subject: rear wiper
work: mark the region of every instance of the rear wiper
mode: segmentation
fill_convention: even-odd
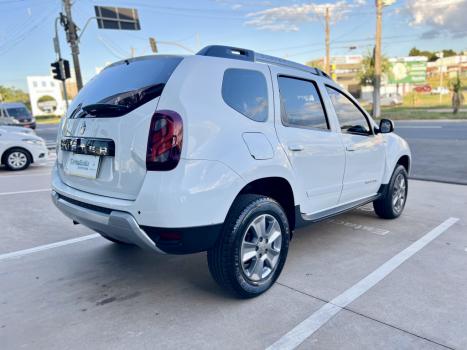
[[[88,114],[97,117],[110,117],[121,116],[129,112],[131,109],[130,107],[123,105],[114,104],[100,103],[95,104],[90,104],[81,108]]]

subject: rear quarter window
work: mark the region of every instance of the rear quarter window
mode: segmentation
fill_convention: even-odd
[[[268,114],[268,96],[266,78],[261,72],[253,70],[231,68],[225,71],[222,84],[222,95],[225,103],[238,112],[250,119],[259,122],[263,122],[267,120]]]

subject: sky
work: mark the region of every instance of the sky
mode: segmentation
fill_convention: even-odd
[[[194,52],[207,45],[218,44],[241,47],[303,63],[324,56],[324,11],[328,6],[331,16],[331,55],[367,54],[374,44],[375,22],[375,0],[305,1],[301,0],[149,0],[74,0],[72,9],[74,22],[82,29],[90,17],[94,16],[94,5],[137,8],[141,24],[141,31],[122,31],[97,29],[96,20],[91,20],[81,39],[80,48],[80,58],[84,81],[89,80],[96,72],[97,67],[131,56],[132,48],[137,56],[151,54],[148,38],[153,36],[158,42],[159,52],[163,54],[191,54],[186,50],[163,42],[175,42]],[[62,9],[62,0],[0,0],[0,85],[12,86],[26,90],[26,75],[50,75],[50,65],[56,58],[53,47],[54,20]],[[383,54],[389,57],[406,56],[411,47],[427,50],[453,49],[457,51],[467,50],[467,0],[392,0],[393,4],[386,6],[383,11]],[[70,49],[64,38],[63,28],[59,27],[59,33],[63,57],[71,61]]]

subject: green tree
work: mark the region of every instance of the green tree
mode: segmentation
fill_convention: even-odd
[[[427,57],[429,62],[432,62],[437,60],[438,59],[437,52],[440,52],[438,51],[434,51],[420,50],[415,47],[413,47],[409,52],[409,56],[423,56]],[[446,49],[442,50],[444,57],[449,57],[457,55],[456,51],[455,51],[451,49]]]
[[[444,55],[444,57],[450,57],[458,55],[456,54],[458,53],[451,49],[446,49],[442,51]]]
[[[22,90],[12,87],[8,87],[0,85],[0,98],[1,102],[21,102],[25,104],[30,108],[30,103],[29,94],[25,92]]]
[[[452,98],[452,102],[453,114],[457,114],[459,109],[463,103],[464,99],[462,88],[462,83],[458,75],[450,84],[453,92]]]
[[[375,77],[375,71],[374,64],[375,66],[374,57],[372,52],[368,52],[364,57],[362,61],[362,68],[359,74],[360,85],[368,85],[373,86]],[[382,74],[386,74],[389,72],[390,64],[387,58],[383,56],[381,63],[382,70]]]
[[[422,51],[418,49],[415,47],[413,47],[409,52],[409,56],[422,56]]]
[[[437,60],[439,58],[436,56],[436,52],[433,52],[425,50],[420,50],[415,47],[413,47],[409,52],[409,56],[422,56],[427,57],[428,61],[432,62]]]

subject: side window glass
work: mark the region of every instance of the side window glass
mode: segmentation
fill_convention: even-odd
[[[281,99],[281,118],[284,125],[288,126],[328,130],[329,128],[321,99],[316,86],[314,82],[282,76],[279,76],[278,81]]]
[[[342,132],[350,133],[363,134],[367,135],[370,134],[370,127],[366,118],[363,114],[348,97],[343,94],[337,90],[328,86],[326,86],[327,91],[335,110]]]
[[[267,85],[265,77],[261,72],[253,70],[241,69],[232,69],[225,70],[222,85],[222,95],[225,103],[238,112],[251,119],[258,122],[263,122],[267,120],[268,114],[268,98]]]

